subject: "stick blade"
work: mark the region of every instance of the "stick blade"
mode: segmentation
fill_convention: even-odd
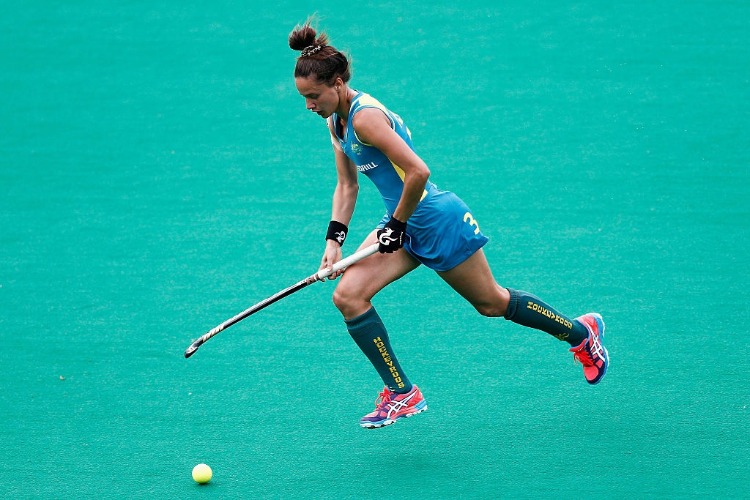
[[[202,344],[202,343],[199,338],[189,346],[186,350],[183,357],[187,358],[191,357],[198,349]]]

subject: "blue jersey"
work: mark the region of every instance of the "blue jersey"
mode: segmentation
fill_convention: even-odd
[[[410,131],[399,116],[386,108],[379,101],[367,94],[358,92],[351,104],[346,130],[342,130],[341,123],[336,113],[332,117],[334,128],[339,144],[347,156],[354,164],[359,172],[367,176],[376,186],[382,197],[389,214],[393,214],[400,200],[403,191],[404,181],[404,171],[397,165],[392,162],[379,149],[361,141],[355,132],[352,124],[355,114],[364,108],[376,108],[382,111],[389,120],[392,128],[410,148],[414,151]],[[428,181],[422,196],[423,200],[435,186]],[[412,217],[419,217],[419,206]]]
[[[463,262],[486,243],[488,239],[480,231],[478,223],[470,212],[469,207],[454,193],[438,189],[432,182],[428,181],[415,211],[408,219],[404,249],[418,261],[437,271],[446,271]],[[357,169],[373,181],[382,196],[387,212],[380,224],[380,228],[391,218],[402,196],[405,176],[404,171],[377,148],[360,140],[353,128],[353,118],[360,109],[373,108],[381,110],[389,120],[392,128],[413,151],[411,133],[401,118],[368,94],[358,92],[352,102],[345,131],[337,114],[332,115],[335,134],[338,144]]]

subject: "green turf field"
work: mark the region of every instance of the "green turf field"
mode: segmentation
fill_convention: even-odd
[[[750,396],[748,339],[750,194],[750,5],[747,1],[568,2],[389,2],[338,5],[286,0],[259,6],[254,2],[30,2],[7,2],[0,23],[0,437],[1,498],[750,498]],[[482,318],[430,271],[420,268],[375,299],[403,366],[426,395],[430,411],[385,429],[365,432],[356,424],[382,388],[379,379],[350,339],[331,300],[332,283],[316,284],[220,334],[187,361],[182,354],[191,341],[216,324],[317,270],[336,176],[324,122],[307,111],[291,80],[296,55],[285,43],[289,30],[316,10],[336,46],[353,55],[353,87],[372,93],[406,120],[436,184],[462,195],[491,241],[485,250],[500,284],[533,292],[571,316],[599,310],[607,321],[611,369],[601,385],[589,388],[563,342],[499,319]],[[349,239],[358,241],[379,220],[384,207],[365,178]],[[189,473],[200,461],[213,467],[213,481],[201,488]]]

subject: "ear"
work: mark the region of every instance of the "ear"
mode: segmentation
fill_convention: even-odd
[[[334,81],[334,86],[338,92],[342,86],[343,87],[345,84],[341,77],[336,77],[336,79]]]

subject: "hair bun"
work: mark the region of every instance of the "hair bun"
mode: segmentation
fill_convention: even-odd
[[[289,45],[291,49],[301,51],[307,47],[315,44],[317,35],[316,30],[308,24],[306,24],[297,28],[290,33],[289,38]]]
[[[349,81],[351,74],[349,67],[350,63],[348,57],[329,44],[327,35],[324,31],[319,33],[311,25],[313,18],[309,18],[304,24],[296,26],[288,37],[288,42],[291,49],[301,52],[296,61],[294,74],[295,78],[307,78],[312,75],[317,81],[332,85],[338,77],[345,83]]]

